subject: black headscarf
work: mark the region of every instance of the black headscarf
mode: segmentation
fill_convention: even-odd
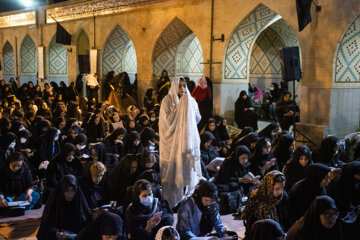
[[[56,189],[52,194],[46,203],[37,237],[40,240],[44,239],[48,239],[48,232],[50,228],[54,227],[60,230],[67,230],[76,233],[78,233],[90,218],[91,214],[90,210],[86,202],[86,200],[78,184],[76,177],[69,175],[65,175],[61,180]],[[74,187],[76,191],[75,195],[71,202],[67,202],[64,196],[65,190],[70,186]]]
[[[334,159],[334,156],[336,152],[336,147],[338,140],[338,138],[334,136],[326,136],[321,142],[321,144],[319,148],[314,152],[313,157],[314,162],[319,162],[331,167],[337,167],[336,163],[336,159]]]
[[[105,163],[106,161],[106,156],[105,145],[102,143],[97,143],[95,144],[91,147],[90,152],[91,154],[91,150],[94,149],[98,157],[98,161],[103,162],[101,163]]]
[[[143,145],[145,147],[149,146],[149,141],[152,141],[155,137],[156,139],[156,133],[152,128],[146,127],[141,131],[140,135],[141,139],[142,146]]]
[[[107,178],[107,187],[109,190],[108,195],[110,196],[111,200],[115,200],[121,203],[124,199],[127,187],[134,184],[139,174],[139,161],[136,155],[128,154],[123,157],[120,161],[118,165],[111,171]],[[137,162],[137,168],[135,172],[131,174],[131,166],[133,162]]]
[[[304,145],[300,145],[302,146],[297,147],[295,151],[294,150],[293,158],[289,160],[285,167],[284,172],[286,179],[285,190],[288,191],[292,186],[292,185],[301,180],[305,178],[305,173],[306,167],[310,164],[312,163],[311,157],[311,153],[308,147]],[[299,160],[304,154],[308,160],[308,164],[304,168],[299,162]]]
[[[219,126],[216,126],[215,131],[215,135],[216,139],[218,142],[227,141],[230,139],[226,126],[225,127],[222,123],[224,119],[222,118]]]
[[[249,232],[249,237],[246,239],[251,240],[277,240],[281,237],[282,237],[286,235],[281,226],[279,223],[271,219],[265,219],[263,220],[255,221],[251,228],[251,232]]]
[[[90,225],[86,227],[77,235],[76,240],[86,240],[90,239],[97,240],[102,240],[102,236],[105,235],[116,236],[121,238],[122,239],[124,238],[123,225],[123,221],[120,216],[114,213],[104,211],[100,216],[93,221]]]
[[[207,141],[214,140],[215,138],[213,134],[209,131],[204,131],[206,132],[202,133],[200,137],[201,141],[200,148],[204,148],[203,146]]]
[[[329,229],[325,228],[322,224],[320,219],[320,215],[324,212],[328,210],[333,209],[337,210],[336,204],[333,199],[327,196],[319,196],[313,201],[310,207],[301,219],[296,222],[290,229],[287,236],[286,240],[342,240],[343,238],[342,230],[340,224],[339,217],[337,220],[333,228]]]
[[[143,146],[141,142],[136,146],[134,145],[134,141],[137,139],[141,140],[141,138],[140,134],[136,131],[131,131],[127,136],[122,153],[122,157],[123,156],[127,154],[134,154],[141,153],[143,149]]]
[[[277,163],[280,170],[282,170],[287,161],[292,157],[292,152],[289,151],[289,148],[291,145],[295,140],[295,139],[292,135],[288,134],[285,134],[280,137],[279,142],[276,147],[274,152],[274,156],[277,160]]]
[[[279,125],[275,123],[271,123],[269,124],[268,124],[265,128],[258,132],[258,133],[260,137],[264,137],[268,138],[272,141],[274,138],[274,131],[278,131],[279,129]]]

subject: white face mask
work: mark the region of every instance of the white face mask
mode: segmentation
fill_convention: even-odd
[[[22,125],[19,129],[19,131],[25,130],[25,127],[23,126]]]
[[[140,203],[145,206],[148,207],[150,207],[152,205],[153,199],[153,195],[149,195],[151,196],[145,197],[140,198]]]
[[[8,148],[13,149],[15,148],[16,144],[16,142],[14,141],[11,143],[10,144],[8,147]]]
[[[85,148],[87,146],[85,145],[81,145],[77,144],[76,147],[78,150],[81,150]]]
[[[27,139],[25,138],[21,138],[20,141],[21,145],[22,144],[26,143]]]
[[[123,141],[119,139],[117,139],[113,142],[116,144],[121,143],[123,143]]]

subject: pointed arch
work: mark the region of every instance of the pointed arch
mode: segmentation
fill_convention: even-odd
[[[25,82],[31,81],[35,81],[36,79],[37,67],[37,51],[36,46],[34,42],[31,37],[27,34],[24,38],[21,44],[20,51],[20,84],[27,83]]]
[[[154,77],[159,77],[163,69],[167,70],[170,77],[175,76],[175,72],[176,58],[177,51],[180,44],[186,37],[192,34],[192,30],[178,18],[176,16],[166,27],[162,32],[159,37],[155,45],[153,53],[153,73]]]
[[[15,64],[14,53],[12,45],[7,41],[6,42],[3,47],[2,51],[3,65],[3,76],[4,80],[9,81],[11,77],[15,78]]]
[[[76,44],[78,47],[78,55],[85,55],[89,54],[90,44],[89,38],[85,31],[82,28],[78,36]]]
[[[335,65],[334,82],[338,84],[341,83],[360,83],[360,47],[359,49],[360,43],[360,14],[353,21],[346,29],[343,34],[340,40],[335,56]]]
[[[65,45],[60,44],[56,43],[56,38],[55,34],[49,45],[48,58],[48,64],[49,62],[48,71],[48,80],[49,82],[54,81],[58,83],[63,80],[66,84],[68,80],[68,74],[67,76],[68,71],[67,62],[67,50],[65,46]]]
[[[131,45],[134,46],[131,39],[125,31],[117,24],[114,29],[108,37],[103,48],[102,63],[102,74],[105,76],[109,71],[113,71],[117,74],[123,71],[125,71],[124,66],[127,65],[123,62],[125,58],[125,54],[127,53],[127,46]],[[135,47],[133,48],[135,55],[136,60],[136,56]]]
[[[128,73],[132,83],[135,81],[135,75],[137,72],[137,63],[136,52],[135,47],[132,41],[130,41],[127,46],[124,53],[123,70]]]

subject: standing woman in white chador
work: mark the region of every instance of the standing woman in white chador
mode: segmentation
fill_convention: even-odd
[[[200,138],[197,128],[197,124],[201,118],[199,111],[197,102],[193,98],[188,92],[185,80],[180,78],[173,80],[169,91],[162,101],[160,112],[159,126],[160,142],[160,168],[163,193],[164,199],[170,203],[171,207],[175,207],[182,200],[193,193],[201,175],[200,148]]]

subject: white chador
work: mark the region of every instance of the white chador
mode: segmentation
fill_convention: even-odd
[[[174,207],[186,197],[192,194],[201,176],[200,147],[200,139],[197,127],[197,123],[201,120],[201,116],[199,112],[197,103],[188,91],[179,99],[179,83],[180,79],[173,80],[169,91],[162,101],[161,106],[159,123],[160,145],[160,167],[163,197]]]

